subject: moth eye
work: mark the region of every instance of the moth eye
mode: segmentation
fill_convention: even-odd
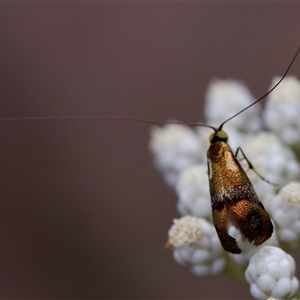
[[[222,130],[217,132],[217,137],[221,140],[227,141],[228,140],[228,136],[225,131]]]

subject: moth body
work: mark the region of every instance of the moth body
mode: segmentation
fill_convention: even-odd
[[[260,201],[246,173],[233,153],[227,142],[228,137],[225,132],[221,130],[217,130],[211,137],[211,144],[207,152],[209,183],[212,206],[213,222],[222,245],[225,250],[232,253],[242,253],[235,239],[228,233],[230,225],[232,225],[239,229],[244,239],[257,246],[261,244],[271,237],[273,230],[273,226],[269,216],[263,205]]]

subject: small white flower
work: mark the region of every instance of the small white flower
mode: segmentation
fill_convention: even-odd
[[[192,215],[192,216],[204,218],[208,220],[212,220],[212,213],[208,179],[207,170],[207,166],[202,164],[200,165],[196,165],[185,170],[186,171],[181,172],[176,186],[176,191],[178,196],[178,200],[177,207],[181,215]]]
[[[253,103],[255,99],[250,92],[248,88],[238,81],[227,79],[229,80],[224,80],[216,79],[211,82],[207,90],[205,109],[205,116],[208,124],[214,126],[219,126],[220,123],[231,117],[236,113]],[[231,120],[231,125],[233,125],[240,130],[245,131],[245,129],[254,132],[258,131],[261,127],[261,122],[259,113],[260,111],[260,104],[256,104],[250,109],[242,113],[242,115]]]
[[[155,163],[158,169],[163,173],[165,178],[169,185],[174,186],[177,180],[179,173],[186,168],[201,162],[201,157],[202,159],[200,140],[196,132],[186,126],[180,125],[172,125],[170,124],[163,127],[153,127],[151,133],[150,148],[154,156]]]
[[[267,299],[268,297],[272,297],[276,299],[292,299],[298,289],[299,283],[295,275],[295,262],[293,258],[278,247],[270,246],[265,246],[261,248],[251,257],[250,262],[246,270],[245,275],[246,279],[250,285],[250,292],[255,299]]]
[[[203,234],[200,226],[199,225],[199,221],[196,217],[186,216],[179,219],[174,219],[173,222],[174,223],[170,229],[168,233],[168,243],[175,248],[178,247],[185,246],[189,246],[202,238]]]
[[[280,243],[282,243],[284,247],[290,250],[296,248],[300,243],[300,183],[293,182],[283,187],[277,195],[268,197],[265,202],[268,211],[271,217],[275,224],[278,237]]]
[[[216,232],[213,226],[208,222],[206,220],[189,216],[185,216],[178,220],[174,220],[174,224],[169,231],[168,245],[173,247],[173,255],[175,260],[180,264],[189,268],[191,272],[198,276],[203,276],[214,275],[221,272],[224,268],[225,264],[225,259],[223,256],[223,249],[220,243]]]
[[[268,97],[266,104],[265,110],[263,115],[266,123],[269,129],[276,133],[285,144],[290,145],[294,145],[299,144],[300,140],[300,120],[299,116],[300,106],[300,81],[295,77],[291,76],[287,76],[282,82]],[[275,77],[272,82],[271,86],[273,87],[279,80],[279,77]]]

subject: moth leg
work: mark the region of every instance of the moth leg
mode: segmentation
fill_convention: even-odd
[[[245,154],[241,147],[238,147],[235,153],[235,156],[237,159],[239,151],[242,153],[243,157],[246,161],[250,170],[251,168],[260,179],[261,177],[261,179],[269,184],[273,185],[274,186],[279,186],[279,184],[276,184],[271,182],[258,173],[253,166],[253,165],[249,160]]]
[[[228,220],[229,220],[225,206],[223,209],[214,209],[213,212],[213,222],[222,245],[225,250],[232,253],[237,254],[241,253],[241,249],[239,248],[237,243],[235,239],[231,236],[228,233]]]

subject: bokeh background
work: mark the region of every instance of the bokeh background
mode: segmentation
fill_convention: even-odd
[[[72,121],[28,121],[24,122],[1,122],[0,127],[0,204],[0,298],[40,299],[44,298],[111,299],[251,299],[248,285],[223,276],[211,278],[197,278],[174,262],[170,251],[163,248],[172,219],[177,217],[175,193],[166,186],[161,176],[155,169],[148,149],[150,125],[125,121],[96,122]],[[0,10],[0,117],[43,116],[115,116],[122,115],[163,120],[174,118],[187,122],[201,121],[205,89],[213,77],[238,79],[245,82],[257,98],[268,90],[273,76],[282,75],[300,43],[300,3],[282,3],[138,2],[1,2]],[[300,76],[300,59],[298,58],[290,73]]]

